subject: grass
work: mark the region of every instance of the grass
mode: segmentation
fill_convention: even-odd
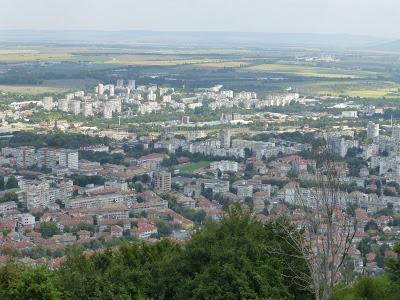
[[[381,88],[383,89],[378,89],[372,90],[374,89],[358,90],[349,90],[344,92],[345,97],[346,96],[353,97],[374,98],[386,97],[391,98],[399,98],[400,95],[397,88]]]
[[[373,98],[387,97],[390,98],[399,98],[399,91],[400,85],[394,82],[373,80],[352,80],[350,81],[329,81],[302,83],[294,83],[293,85],[301,94],[313,95],[317,94],[321,95],[344,96],[354,97]]]
[[[248,67],[244,70],[255,72],[266,72],[288,74],[309,77],[334,78],[341,79],[348,78],[352,79],[365,77],[372,74],[370,72],[366,72],[349,70],[333,68],[325,68],[319,67],[298,65],[284,64],[261,64]]]
[[[158,60],[160,59],[155,59],[151,57],[147,58],[146,57],[126,56],[121,56],[119,57],[115,57],[110,60],[104,63],[115,64],[129,65],[148,66],[169,66],[182,65],[193,64],[212,63],[216,63],[220,61],[217,59],[209,59],[203,58],[197,59],[179,59],[175,58]]]
[[[0,92],[18,94],[37,95],[41,94],[54,93],[60,93],[67,92],[67,89],[63,88],[55,87],[43,86],[39,86],[17,85],[0,85]]]
[[[180,165],[182,166],[178,166],[179,171],[182,173],[190,173],[196,170],[201,168],[205,168],[209,167],[210,163],[209,161],[199,161],[201,162],[196,162]]]
[[[42,52],[30,51],[9,51],[5,52],[5,51],[0,52],[0,62],[3,63],[21,62],[42,61],[59,61],[74,60],[75,56],[69,53],[63,52],[48,52],[50,53]]]
[[[234,61],[219,61],[221,62],[217,62],[201,63],[197,65],[201,67],[212,68],[236,68],[243,67],[248,65],[250,64],[246,62]]]

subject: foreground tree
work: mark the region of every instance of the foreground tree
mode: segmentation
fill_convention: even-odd
[[[302,282],[307,286],[311,286],[314,291],[315,299],[318,300],[322,299],[329,300],[333,298],[333,292],[334,286],[341,278],[345,260],[348,254],[355,232],[355,224],[353,224],[350,217],[340,208],[347,204],[347,194],[340,190],[340,167],[335,161],[331,159],[329,153],[322,152],[319,154],[318,167],[315,174],[315,186],[307,191],[310,193],[306,193],[297,187],[294,198],[295,204],[301,207],[302,213],[301,217],[297,221],[302,229],[302,235],[297,235],[287,231],[286,237],[298,250],[307,263],[309,272],[303,274]]]
[[[299,252],[294,252],[294,248],[282,237],[283,233],[280,229],[282,227],[273,222],[266,225],[257,222],[247,213],[241,212],[239,208],[235,206],[230,208],[229,214],[219,223],[207,223],[205,230],[196,233],[189,242],[182,256],[178,257],[174,264],[173,281],[162,285],[170,287],[162,299],[305,299],[309,297],[310,293],[297,284],[296,278],[297,274],[307,272],[305,261],[301,257]],[[275,256],[277,250],[282,251],[285,255]],[[295,230],[290,224],[285,223],[288,229]],[[291,264],[291,268],[286,267]]]

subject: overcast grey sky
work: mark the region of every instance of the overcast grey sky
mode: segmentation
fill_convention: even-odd
[[[225,31],[248,32],[279,32],[302,33],[338,33],[359,34],[379,37],[400,38],[400,0],[394,0],[0,0],[0,29],[89,29],[112,30],[156,30],[179,31]]]

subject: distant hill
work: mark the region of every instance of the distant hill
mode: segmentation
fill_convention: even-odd
[[[387,42],[377,45],[373,48],[384,50],[393,51],[400,51],[400,40],[394,40],[396,41]]]
[[[0,42],[7,43],[84,43],[105,44],[110,43],[140,45],[190,46],[225,47],[311,47],[348,48],[363,48],[386,42],[388,41],[375,38],[363,36],[335,34],[280,33],[210,32],[183,32],[139,31],[110,31],[78,30],[61,31],[53,30],[0,30]]]

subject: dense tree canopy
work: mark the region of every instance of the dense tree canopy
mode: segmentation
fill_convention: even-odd
[[[69,251],[67,260],[57,271],[48,271],[42,268],[36,269],[23,268],[10,263],[0,269],[0,299],[7,299],[310,299],[310,293],[304,290],[294,277],[305,269],[304,261],[297,259],[293,249],[283,238],[276,222],[265,225],[255,221],[248,214],[242,214],[236,207],[219,223],[208,223],[202,231],[196,232],[184,247],[167,239],[153,244],[136,242],[123,244],[117,252],[109,250],[88,256],[84,255],[80,249],[74,248]],[[275,255],[278,249],[282,255]]]

